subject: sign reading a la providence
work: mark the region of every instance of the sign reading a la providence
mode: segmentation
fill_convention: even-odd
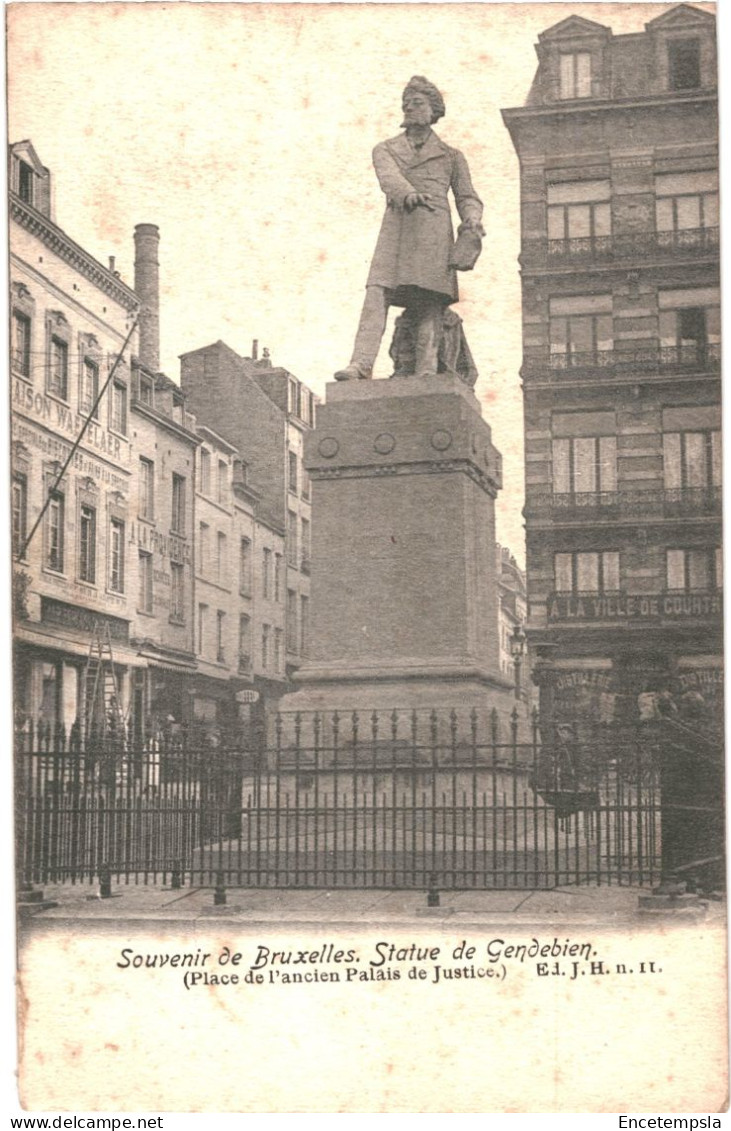
[[[716,617],[722,615],[722,595],[720,591],[704,591],[693,593],[667,593],[637,595],[620,593],[612,595],[586,595],[552,594],[548,603],[548,621],[570,620],[595,621],[656,620],[667,619],[679,620],[701,616]]]

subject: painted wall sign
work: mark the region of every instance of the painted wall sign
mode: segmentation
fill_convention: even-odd
[[[12,438],[41,453],[45,456],[63,463],[66,459],[71,448],[71,444],[41,430],[14,417],[12,423]],[[70,468],[83,475],[92,477],[102,484],[126,494],[129,486],[129,480],[127,476],[115,473],[112,469],[89,456],[81,447],[74,455]]]
[[[40,392],[19,379],[15,379],[13,383],[12,408],[32,415],[43,422],[47,427],[62,431],[75,440],[84,424],[84,417],[74,412],[66,405]],[[129,463],[129,442],[125,439],[109,432],[97,423],[92,422],[88,427],[83,440],[84,445],[92,447],[109,458],[122,463]]]
[[[548,602],[548,620],[587,621],[638,620],[668,619],[679,620],[722,615],[722,594],[705,592],[699,593],[640,595],[591,596],[553,595]]]
[[[190,544],[186,539],[174,534],[165,535],[147,524],[131,522],[129,526],[129,545],[137,545],[140,549],[155,552],[175,563],[189,565],[191,561],[191,549]]]

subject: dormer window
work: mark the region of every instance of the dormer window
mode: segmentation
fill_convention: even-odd
[[[698,89],[701,85],[700,56],[700,43],[698,39],[683,39],[681,40],[671,40],[668,44],[668,63],[669,89],[676,91]]]
[[[19,163],[18,186],[18,194],[25,203],[33,204],[34,175],[33,170],[30,165],[21,160]]]
[[[138,398],[141,403],[152,407],[154,402],[154,386],[152,378],[140,373],[138,383]]]
[[[591,82],[591,54],[587,52],[573,52],[560,54],[560,84],[559,93],[561,99],[574,99],[590,97],[592,93]]]

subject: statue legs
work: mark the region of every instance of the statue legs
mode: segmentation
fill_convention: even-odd
[[[370,378],[385,330],[389,305],[389,292],[381,286],[368,286],[350,363],[346,368],[335,373],[335,380],[364,379]],[[438,352],[444,308],[444,299],[427,291],[416,293],[406,310],[415,327],[415,375],[436,374]]]

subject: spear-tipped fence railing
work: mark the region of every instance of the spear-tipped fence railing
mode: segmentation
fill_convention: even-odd
[[[160,736],[132,747],[120,741],[86,745],[77,733],[27,726],[16,741],[17,872],[21,883],[90,882],[103,873],[122,883],[168,882],[249,887],[503,889],[551,888],[566,884],[648,884],[658,879],[660,866],[659,737],[637,729],[618,739],[554,733],[548,741],[535,714],[524,739],[517,710],[504,728],[494,712],[393,711],[279,715],[273,718],[268,742],[232,742],[212,749],[185,737]]]

